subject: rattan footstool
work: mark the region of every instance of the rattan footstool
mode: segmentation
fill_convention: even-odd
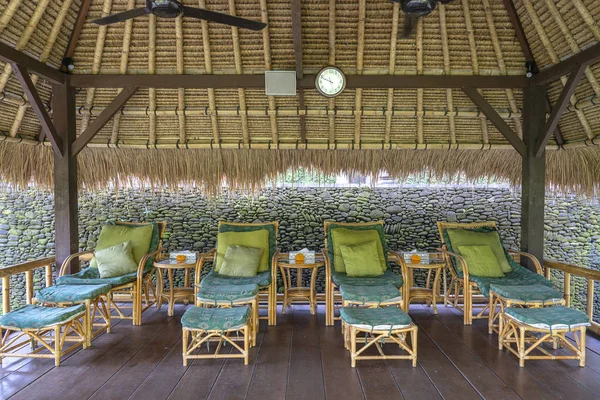
[[[417,327],[408,315],[400,309],[394,306],[382,308],[371,308],[343,307],[340,312],[344,333],[345,346],[351,353],[351,366],[355,368],[357,360],[374,360],[407,359],[412,361],[412,366],[415,367],[417,362]],[[382,351],[386,340],[390,344],[396,344],[409,354],[387,355]],[[372,346],[376,347],[379,355],[360,355]],[[361,332],[365,335],[361,337],[365,344],[357,350],[357,340]],[[410,334],[410,345],[406,342],[408,334]]]
[[[251,319],[249,325],[250,328],[251,342],[252,347],[256,345],[256,338],[259,328],[258,299],[259,287],[255,284],[245,284],[241,285],[206,285],[200,288],[196,296],[196,306],[230,307],[248,305],[251,310]]]
[[[225,308],[208,308],[193,306],[186,310],[181,320],[183,330],[182,334],[183,352],[183,365],[187,367],[188,359],[238,358],[244,358],[244,364],[248,365],[248,359],[250,339],[250,329],[248,323],[252,312],[248,306]],[[221,353],[222,346],[227,343],[239,352],[228,352]],[[234,342],[240,339],[229,335],[242,333],[243,347]],[[205,344],[208,352],[192,354]],[[217,342],[215,350],[211,353],[210,342]]]
[[[90,346],[93,338],[104,331],[110,333],[111,326],[110,305],[110,296],[107,295],[111,289],[111,284],[89,285],[67,285],[65,284],[46,287],[37,292],[34,302],[43,305],[50,305],[62,307],[80,304],[85,304],[89,317],[89,322],[87,329],[88,346]],[[97,318],[101,318],[103,322],[96,323]],[[94,325],[99,328],[94,330]]]
[[[585,367],[586,335],[586,327],[591,325],[589,317],[584,312],[562,306],[539,308],[524,308],[514,307],[506,308],[499,316],[500,331],[498,349],[506,348],[518,357],[520,367],[524,367],[525,360],[548,360],[577,359],[581,367]],[[545,343],[552,343],[555,348],[557,343],[562,343],[564,349],[568,350],[573,355],[554,355],[540,346]],[[572,332],[575,340],[575,345],[565,336],[568,332]],[[538,351],[542,355],[530,355],[534,350]]]
[[[513,285],[491,284],[490,287],[488,328],[490,335],[495,331],[499,334],[499,328],[495,323],[498,318],[498,314],[508,307],[529,307],[536,308],[548,306],[564,305],[565,301],[560,292],[548,286],[539,284],[529,285]]]
[[[394,305],[403,306],[403,301],[400,290],[392,284],[370,285],[362,285],[342,284],[339,289],[342,297],[342,305],[345,307],[350,305],[354,305],[370,307],[376,307]]]
[[[61,357],[81,345],[85,350],[88,342],[87,336],[88,316],[85,304],[81,304],[69,307],[45,307],[37,305],[27,305],[6,314],[0,317],[0,330],[5,330],[0,343],[0,358],[9,357],[34,358],[54,358],[56,367],[60,365]],[[20,352],[19,350],[30,344],[33,350],[29,353]],[[67,342],[74,343],[66,349],[64,347]],[[43,353],[44,349],[50,353]]]

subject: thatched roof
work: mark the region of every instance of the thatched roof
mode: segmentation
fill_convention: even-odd
[[[383,156],[383,152],[357,151],[338,166],[350,169],[350,159],[364,167],[375,153],[384,158],[380,165],[399,174],[428,167],[436,171],[502,175],[516,182],[520,163],[507,141],[459,89],[348,89],[334,101],[324,98],[314,90],[304,90],[301,97],[266,97],[262,89],[140,89],[114,119],[106,125],[82,154],[82,159],[96,159],[108,164],[118,158],[121,172],[137,168],[126,148],[208,147],[220,142],[222,147],[274,147],[293,148],[301,139],[301,124],[305,125],[306,140],[310,148],[359,146],[365,148],[393,147],[399,149],[429,149],[414,155],[409,151]],[[303,0],[301,12],[303,73],[314,73],[326,65],[336,65],[347,74],[452,75],[524,75],[526,61],[503,0],[458,0],[438,8],[419,23],[416,33],[407,39],[397,32],[402,30],[402,14],[390,0],[355,1]],[[91,19],[143,5],[143,0],[93,0],[74,52],[75,74],[261,74],[266,70],[295,70],[290,0],[186,0],[182,3],[268,22],[268,28],[260,33],[187,19],[170,20],[145,17],[103,28],[91,23]],[[512,0],[540,71],[545,69],[600,41],[600,8],[595,0]],[[590,65],[559,125],[559,138],[552,136],[549,149],[570,148],[574,150],[558,150],[549,159],[549,182],[570,187],[584,185],[589,192],[599,185],[600,156],[597,149],[573,149],[600,142],[600,70],[600,64]],[[0,0],[0,40],[58,68],[64,55],[82,0]],[[10,68],[0,63],[4,72],[0,78],[0,129],[7,138],[0,151],[6,151],[14,142],[35,143],[41,128]],[[522,89],[484,90],[482,94],[517,134],[521,134]],[[78,130],[82,131],[116,95],[119,89],[85,89],[77,92]],[[298,158],[322,162],[336,152],[305,152],[303,157],[291,151],[270,156],[254,154],[247,162],[265,159],[264,165],[252,170],[253,178],[262,167],[266,176],[299,162]],[[34,177],[40,182],[50,179],[33,161],[48,158],[41,146],[35,146],[35,150],[17,150],[17,155],[29,154],[28,167],[40,169]],[[194,157],[222,157],[188,151],[185,155],[164,152],[158,159],[181,160],[199,169],[205,162]],[[184,166],[180,175],[156,173],[157,181],[187,180],[210,181],[208,173],[197,171],[193,180]],[[90,186],[107,180],[109,175],[93,178],[98,172],[82,164],[81,176]],[[549,103],[555,103],[565,82],[557,81],[549,84]],[[44,102],[49,103],[51,88],[42,78],[36,83]],[[448,158],[443,166],[436,164],[437,148],[458,156]],[[551,164],[580,157],[586,160],[585,166]],[[486,167],[480,160],[512,160]],[[23,172],[3,170],[5,180]],[[478,168],[470,170],[461,160],[468,160]],[[472,152],[469,157],[461,149],[485,149]],[[117,174],[113,164],[104,174]],[[272,166],[285,155],[291,159]],[[585,171],[585,175],[574,176],[576,170]]]

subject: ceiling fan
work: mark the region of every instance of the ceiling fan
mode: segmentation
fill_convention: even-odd
[[[128,20],[137,17],[149,14],[153,14],[159,17],[166,18],[175,18],[181,15],[189,17],[252,30],[259,31],[266,27],[265,23],[260,22],[199,8],[185,6],[176,0],[146,0],[146,6],[129,10],[116,14],[93,20],[92,22],[99,25],[108,25]]]
[[[452,0],[391,0],[394,2],[399,2],[405,15],[403,37],[406,38],[410,36],[414,30],[417,24],[418,18],[428,15],[434,10],[438,2],[444,4],[449,4]]]

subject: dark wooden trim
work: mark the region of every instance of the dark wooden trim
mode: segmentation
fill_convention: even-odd
[[[526,61],[536,63],[530,46],[526,36],[522,25],[513,2],[513,0],[503,0],[504,5],[507,12],[512,25],[515,32],[516,37],[521,47],[524,56]]]
[[[555,130],[554,133],[556,141],[558,145],[562,145],[565,143],[564,138],[562,134],[562,132],[559,126],[557,125]],[[552,106],[550,102],[549,96],[546,94],[545,105],[547,114],[551,114],[552,112]]]
[[[308,143],[307,142],[306,135],[306,119],[305,115],[300,115],[300,142],[304,144]],[[299,105],[300,109],[304,109],[305,107],[304,96],[304,89],[299,89],[298,92],[299,101]]]
[[[0,60],[12,64],[18,64],[33,73],[53,83],[63,84],[65,81],[65,74],[23,53],[4,43],[0,43]]]
[[[548,68],[536,75],[534,79],[536,84],[541,85],[558,79],[563,76],[568,74],[579,66],[587,66],[600,60],[600,43],[598,43],[568,58],[563,61]]]
[[[295,60],[297,79],[302,79],[303,77],[302,45],[301,8],[301,0],[291,0],[292,29],[294,50]]]
[[[55,255],[57,264],[59,267],[68,256],[77,252],[79,243],[78,230],[78,199],[77,158],[71,156],[71,147],[76,137],[76,115],[75,88],[68,85],[53,85],[52,107],[54,119],[57,131],[61,136],[63,153],[65,156],[54,155],[54,192],[55,214]],[[79,268],[78,262],[73,262],[69,267],[69,273],[77,272]]]
[[[138,87],[125,87],[113,100],[96,118],[75,141],[72,146],[71,153],[73,157],[77,156],[95,136],[126,103],[137,91]]]
[[[72,58],[75,51],[75,48],[78,42],[79,37],[82,30],[91,4],[91,0],[82,0],[82,2],[77,15],[73,30],[72,30],[67,47],[64,54],[64,58]],[[60,67],[64,69],[64,66]]]
[[[560,119],[570,103],[570,100],[583,76],[587,67],[581,64],[577,69],[572,71],[567,82],[564,87],[556,103],[553,108],[552,112],[538,140],[534,156],[539,157],[545,152],[545,148],[552,134],[557,127]]]
[[[42,130],[51,142],[54,152],[62,156],[64,155],[62,146],[62,142],[58,134],[51,118],[42,101],[26,68],[17,64],[12,64],[12,68],[21,85],[23,90],[31,105],[32,109],[39,120]]]
[[[258,74],[235,75],[231,74],[225,75],[159,75],[70,75],[70,81],[72,86],[79,88],[121,88],[131,86],[161,88],[249,88],[264,89],[264,75]],[[515,88],[526,88],[529,80],[523,76],[469,76],[453,75],[447,76],[433,75],[348,75],[346,88],[352,89],[359,88],[452,88],[459,89],[466,86],[476,88],[498,89]],[[305,75],[297,83],[297,88],[308,89],[314,88],[315,75]]]
[[[485,115],[515,149],[524,157],[526,154],[526,147],[523,141],[519,137],[507,124],[492,107],[475,88],[469,87],[463,87],[462,90]]]

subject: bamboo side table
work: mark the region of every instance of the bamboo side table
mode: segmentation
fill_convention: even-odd
[[[277,265],[282,277],[284,285],[284,298],[282,308],[282,314],[286,314],[286,309],[294,300],[303,299],[309,301],[311,315],[315,315],[317,302],[316,297],[316,288],[315,290],[317,272],[319,268],[324,267],[325,263],[322,254],[316,252],[315,257],[315,263],[311,264],[292,264],[288,262],[288,254],[280,254],[280,258],[277,263]],[[307,269],[312,270],[309,287],[302,287],[302,270]],[[291,275],[291,270],[296,270],[296,286],[292,286]]]
[[[163,299],[167,300],[168,304],[168,316],[174,316],[174,305],[176,300],[183,299],[185,304],[188,304],[190,299],[194,295],[194,290],[190,283],[190,271],[195,268],[196,262],[191,263],[187,261],[180,262],[172,259],[169,259],[154,263],[154,267],[157,268],[157,302],[156,304],[158,309],[162,308]],[[173,271],[179,269],[185,269],[184,282],[184,286],[176,288],[174,286]],[[164,272],[167,272],[169,283],[169,291],[164,291]]]
[[[440,276],[446,265],[441,253],[429,253],[429,263],[425,264],[421,263],[417,263],[405,262],[407,267],[409,288],[408,293],[408,297],[406,300],[406,309],[408,312],[408,308],[412,300],[419,299],[425,300],[427,304],[431,303],[434,313],[437,314],[437,302],[440,297]],[[420,269],[427,270],[427,277],[425,287],[415,286],[413,272],[414,269]]]

